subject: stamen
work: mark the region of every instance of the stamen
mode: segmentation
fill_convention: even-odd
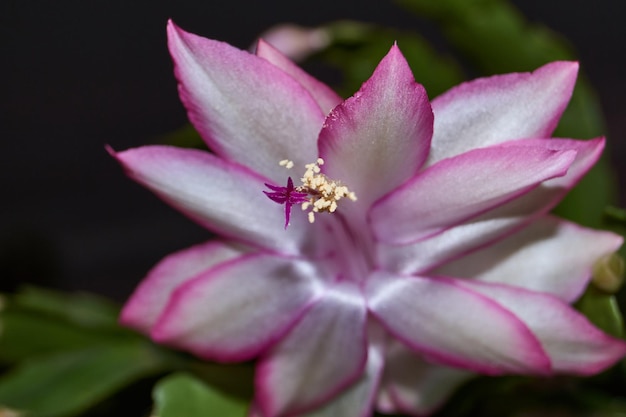
[[[282,166],[287,167],[285,168],[289,169],[293,168],[294,164],[293,161],[286,159],[279,161],[279,165]]]
[[[263,191],[269,198],[277,203],[285,205],[285,228],[287,228],[290,218],[291,206],[295,204],[300,204],[303,211],[310,210],[308,214],[308,221],[313,224],[315,220],[315,213],[322,212],[334,213],[338,207],[338,201],[343,198],[347,198],[352,201],[356,201],[356,195],[338,181],[330,179],[323,174],[320,167],[324,164],[323,158],[318,158],[316,162],[305,165],[305,171],[301,179],[302,185],[294,188],[292,178],[288,177],[287,187],[282,187],[269,184],[264,184],[274,192]],[[279,165],[289,169],[295,165],[292,160],[284,159],[279,162]]]

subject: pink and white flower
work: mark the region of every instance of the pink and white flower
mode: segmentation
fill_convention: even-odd
[[[121,322],[151,335],[153,339],[217,362],[257,360],[255,406],[257,415],[269,417],[300,415],[362,417],[374,410],[422,415],[438,407],[453,389],[476,372],[489,375],[509,374],[548,375],[563,373],[589,375],[609,367],[626,353],[626,344],[601,332],[569,305],[585,290],[594,261],[617,250],[623,239],[613,234],[584,228],[546,214],[597,160],[604,146],[604,138],[583,141],[549,138],[573,92],[578,65],[571,62],[553,62],[531,73],[516,73],[480,79],[460,85],[430,102],[423,87],[416,83],[400,49],[394,45],[359,91],[345,101],[261,40],[255,55],[183,31],[170,22],[167,31],[182,100],[192,122],[214,153],[163,146],[146,146],[113,154],[132,178],[221,238],[169,255],[150,272],[123,309]],[[321,191],[305,181],[295,186],[306,165],[326,184],[345,187],[350,199],[321,201]],[[299,209],[303,202],[314,219]]]

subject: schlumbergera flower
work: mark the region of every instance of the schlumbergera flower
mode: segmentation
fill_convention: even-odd
[[[344,100],[261,40],[255,55],[183,31],[170,22],[167,31],[182,100],[192,122],[214,153],[164,146],[146,146],[113,154],[133,178],[221,238],[168,256],[151,271],[123,309],[122,322],[149,334],[153,339],[217,362],[256,361],[254,412],[265,417],[302,415],[356,417],[371,415],[373,409],[419,415],[433,411],[461,383],[476,373],[491,375],[516,374],[544,376],[563,373],[587,375],[606,369],[626,353],[626,344],[601,332],[569,305],[585,290],[594,261],[617,250],[623,240],[614,234],[586,229],[546,214],[598,159],[605,141],[601,138],[585,141],[549,138],[573,92],[578,66],[572,62],[553,62],[531,73],[501,75],[462,84],[430,102],[423,87],[416,82],[399,48],[394,45],[356,95]]]

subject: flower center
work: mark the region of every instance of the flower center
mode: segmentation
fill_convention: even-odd
[[[324,212],[332,213],[336,211],[340,199],[345,198],[356,201],[356,195],[348,189],[348,187],[335,180],[330,179],[323,174],[320,167],[324,164],[323,158],[318,158],[316,162],[305,165],[305,171],[303,175],[300,179],[302,184],[294,188],[292,177],[288,177],[286,188],[269,184],[265,184],[272,192],[264,191],[268,198],[277,203],[285,205],[285,228],[287,228],[290,218],[291,206],[295,204],[301,204],[302,211],[308,211],[308,219],[311,224],[315,221],[315,213]],[[282,160],[278,164],[288,169],[293,168],[294,164],[291,160]]]

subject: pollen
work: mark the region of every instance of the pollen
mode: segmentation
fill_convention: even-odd
[[[344,197],[356,202],[356,195],[348,189],[348,187],[335,180],[329,178],[321,172],[321,166],[325,164],[323,158],[318,158],[316,162],[305,165],[305,172],[301,179],[302,184],[298,189],[309,194],[310,200],[302,204],[302,210],[310,210],[308,216],[309,222],[314,223],[315,213],[324,212],[334,213],[338,207],[338,202]]]
[[[315,162],[305,165],[305,171],[301,179],[301,185],[293,187],[290,176],[287,187],[281,187],[265,184],[274,192],[265,192],[269,198],[278,203],[282,204],[286,204],[286,227],[289,221],[289,209],[292,204],[301,204],[301,209],[308,212],[307,216],[310,223],[314,223],[315,219],[315,214],[321,212],[334,213],[338,208],[338,202],[342,199],[346,198],[352,201],[358,200],[355,194],[339,181],[328,178],[322,171],[320,167],[324,165],[324,159],[318,158]],[[279,162],[280,166],[290,169],[294,167],[294,162],[288,159],[284,159]]]
[[[294,162],[290,160],[286,159],[282,160],[279,163],[280,166],[284,166],[285,168],[289,169],[293,168],[294,164]]]

